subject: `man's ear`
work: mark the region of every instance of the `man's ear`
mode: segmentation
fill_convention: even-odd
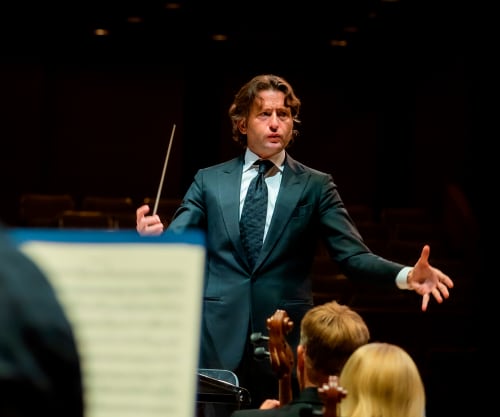
[[[302,390],[305,386],[305,376],[304,372],[305,364],[305,350],[303,346],[299,344],[297,347],[296,370],[297,377],[300,389]]]
[[[240,121],[239,119],[237,126],[238,124],[238,128],[240,132],[240,133],[245,134],[247,133],[247,126],[246,121],[245,119],[241,119]]]
[[[305,361],[304,357],[305,353],[305,350],[303,346],[299,344],[297,347],[297,367],[300,367],[298,368],[303,369],[304,365],[304,361]]]

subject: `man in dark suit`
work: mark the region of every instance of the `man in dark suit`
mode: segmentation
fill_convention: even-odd
[[[82,379],[79,355],[71,326],[51,286],[45,276],[32,261],[23,254],[8,237],[8,232],[0,226],[0,417],[37,417],[41,416],[62,417],[83,417],[84,413]]]
[[[253,78],[238,91],[229,110],[233,139],[242,144],[245,150],[243,154],[229,161],[198,171],[179,208],[167,229],[178,232],[191,227],[205,231],[207,253],[200,351],[200,367],[232,370],[239,376],[241,385],[249,390],[253,400],[252,407],[258,407],[265,398],[273,397],[277,390],[277,381],[268,361],[255,361],[249,335],[253,332],[267,333],[266,320],[278,309],[286,310],[292,322],[299,324],[304,315],[313,305],[310,271],[319,240],[323,241],[332,258],[348,278],[413,290],[422,296],[422,310],[426,310],[431,294],[440,304],[448,295],[453,283],[450,277],[428,264],[429,246],[424,246],[420,257],[413,267],[392,262],[376,255],[366,246],[345,207],[331,175],[313,169],[293,159],[286,149],[296,136],[295,124],[299,122],[300,101],[287,81],[275,75],[260,75]],[[249,184],[257,172],[255,162],[261,159],[270,160],[274,165],[267,173],[265,181],[268,191],[268,206],[262,249],[252,268],[240,237],[240,217]],[[137,209],[137,232],[142,235],[159,235],[165,227],[157,214],[149,214],[150,206],[144,205]],[[299,343],[299,332],[296,325],[287,338],[294,351]]]
[[[363,318],[356,312],[347,306],[331,301],[314,307],[305,314],[300,326],[300,343],[297,348],[296,372],[301,392],[287,404],[282,404],[276,399],[269,399],[263,402],[258,410],[239,410],[234,412],[231,417],[248,417],[264,415],[270,417],[301,417],[322,415],[324,403],[317,389],[330,385],[330,376],[338,376],[349,356],[359,347],[368,343],[370,338],[370,332]],[[264,414],[261,410],[267,410]]]

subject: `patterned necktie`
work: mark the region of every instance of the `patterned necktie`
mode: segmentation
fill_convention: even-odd
[[[240,233],[243,246],[246,252],[249,263],[250,263],[252,270],[262,248],[267,209],[268,194],[266,184],[264,179],[267,172],[274,164],[268,160],[259,160],[254,164],[258,165],[258,173],[251,182],[246,196],[240,221]]]

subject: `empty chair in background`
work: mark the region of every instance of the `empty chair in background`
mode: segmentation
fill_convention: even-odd
[[[360,203],[346,203],[346,207],[350,215],[353,219],[357,226],[362,223],[371,223],[376,221],[376,217],[375,211],[372,206],[368,204]]]
[[[173,217],[176,211],[182,203],[182,198],[160,198],[157,209],[157,213],[164,222],[166,221],[169,223]],[[155,198],[145,197],[143,200],[143,204],[148,204],[153,212],[153,208],[154,210],[156,200]]]
[[[434,221],[434,216],[428,208],[422,207],[386,207],[381,210],[380,218],[383,222],[387,224],[408,223],[428,223]]]
[[[385,225],[392,237],[396,237],[395,234],[397,233],[398,225],[426,225],[435,224],[440,220],[436,219],[429,209],[422,207],[386,207],[381,209],[380,218],[381,223]]]
[[[458,185],[452,183],[447,186],[444,199],[443,218],[443,226],[446,231],[450,245],[457,254],[470,258],[472,263],[476,263],[479,254],[477,251],[479,240],[480,231],[479,221],[475,214],[468,197],[462,188]]]
[[[387,246],[389,238],[389,230],[386,224],[380,221],[379,215],[373,207],[365,203],[359,203],[355,204],[351,203],[346,205],[349,214],[354,221],[364,241],[371,250],[380,255],[384,256],[390,256],[387,250]]]
[[[386,228],[388,236],[387,254],[397,261],[412,264],[416,261],[415,254],[423,245],[428,244],[432,247],[432,256],[443,251],[441,219],[438,219],[428,208],[422,207],[386,207],[381,210],[380,217],[381,224]]]
[[[21,226],[30,227],[58,227],[58,217],[64,210],[74,210],[76,206],[74,198],[69,194],[52,194],[26,193],[21,195],[19,202],[19,221]]]
[[[431,244],[434,242],[441,242],[446,238],[444,228],[441,222],[435,221],[434,222],[410,223],[400,223],[394,224],[392,232],[393,232],[393,239],[407,240],[425,242]]]
[[[76,210],[66,210],[58,216],[58,227],[66,229],[70,228],[77,229],[97,229],[116,230],[115,222],[111,215],[98,211]]]
[[[118,229],[129,228],[135,229],[136,225],[135,206],[132,197],[120,197],[102,196],[90,195],[84,197],[82,201],[82,210],[89,211],[94,211],[101,212],[112,217],[114,224],[114,228]]]
[[[464,227],[461,219],[454,218],[448,213],[457,211],[455,205],[450,202],[446,212],[440,214],[425,207],[389,207],[381,209],[380,220],[381,233],[385,229],[385,247],[378,246],[377,242],[383,243],[383,239],[373,240],[378,225],[368,229],[362,225],[358,228],[367,242],[370,248],[376,248],[376,252],[402,263],[411,265],[417,261],[416,254],[426,243],[431,246],[430,258],[436,267],[442,270],[451,271],[449,275],[454,276],[454,281],[461,284],[457,286],[457,295],[451,304],[457,305],[469,296],[468,292],[473,282],[472,277],[477,264],[463,254],[472,252],[470,251],[457,250],[460,246],[453,237],[451,230],[457,235],[461,233]],[[370,300],[370,294],[358,295],[363,293],[360,289],[355,296],[356,305],[367,305]],[[390,304],[403,306],[405,302],[405,295],[398,295]],[[377,295],[373,293],[371,297]]]

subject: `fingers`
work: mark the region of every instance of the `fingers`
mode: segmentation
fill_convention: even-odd
[[[441,276],[439,278],[440,283],[442,283],[445,287],[447,292],[448,292],[447,288],[453,288],[454,284],[450,277],[442,273],[441,272]]]
[[[422,249],[420,257],[417,263],[422,262],[428,263],[428,259],[430,254],[430,246],[428,245],[424,245],[423,249]]]
[[[428,303],[429,303],[430,295],[427,293],[422,296],[422,306],[421,308],[424,313],[427,309]]]
[[[164,230],[164,225],[161,223],[155,223],[157,224],[150,225],[146,224],[142,226],[141,227],[137,226],[137,230],[140,235],[143,236],[157,236],[162,234]]]
[[[437,287],[432,290],[432,294],[437,302],[440,303],[444,302],[443,301],[443,298],[439,289]]]
[[[260,409],[270,409],[277,408],[280,406],[280,402],[278,400],[274,399],[266,399],[261,405],[259,408]]]
[[[443,282],[439,282],[436,286],[432,291],[432,293],[434,297],[438,303],[442,303],[444,299],[450,298],[449,297],[449,292],[447,287]]]
[[[434,298],[438,303],[442,303],[445,299],[449,298],[449,291],[447,286],[444,281],[440,281],[436,286],[431,292]],[[430,295],[431,294],[427,293],[423,295],[422,302],[422,311],[426,311],[428,304],[430,300]],[[453,287],[453,283],[452,284]]]
[[[447,288],[452,288],[454,284],[452,280],[448,276],[444,274],[439,271],[436,285],[432,292],[435,298],[438,302],[442,302],[444,297],[445,299],[449,298],[449,289]]]
[[[164,230],[164,226],[161,221],[158,215],[153,216],[143,216],[137,223],[136,229],[141,236],[156,236],[161,234]]]
[[[150,211],[149,205],[143,205],[136,210],[136,229],[138,233],[142,236],[156,236],[161,234],[164,230],[164,226],[161,221],[158,215],[149,216],[145,215]]]
[[[141,205],[136,211],[136,216],[137,222],[148,213],[150,209],[149,206],[150,205]]]
[[[449,293],[448,286],[443,282],[439,282],[437,286],[442,296],[447,299],[448,297],[449,299]],[[452,285],[453,287],[453,282]]]

